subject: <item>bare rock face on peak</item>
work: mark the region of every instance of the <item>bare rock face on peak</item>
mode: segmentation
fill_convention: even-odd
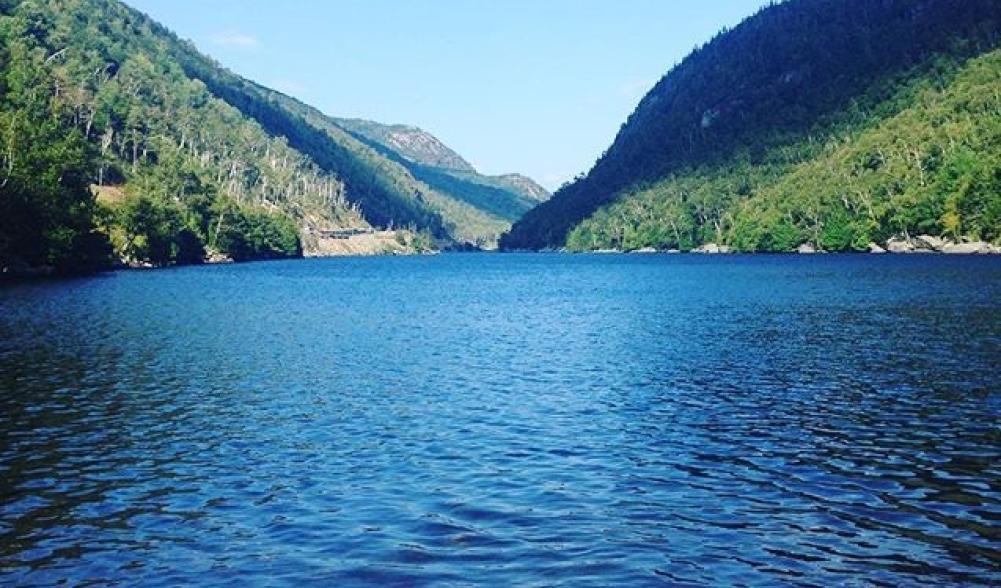
[[[543,203],[551,197],[551,193],[546,189],[530,178],[521,174],[515,173],[499,175],[494,178],[497,182],[509,187],[515,192],[536,200]]]
[[[348,131],[378,143],[414,163],[457,172],[475,172],[475,168],[457,153],[431,134],[415,126],[399,124],[389,125],[361,119],[336,119],[337,123]]]

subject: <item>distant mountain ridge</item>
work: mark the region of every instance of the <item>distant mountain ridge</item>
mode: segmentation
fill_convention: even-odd
[[[410,125],[387,125],[367,120],[333,118],[332,121],[391,160],[405,167],[413,176],[438,192],[481,211],[491,220],[496,231],[492,235],[486,231],[476,239],[479,246],[492,248],[501,233],[528,211],[551,196],[547,190],[529,178],[520,174],[508,174],[497,176],[482,175],[468,162],[436,137],[424,130]]]
[[[456,173],[457,175],[468,174],[476,176],[478,180],[485,184],[508,188],[518,195],[540,202],[547,200],[551,196],[550,192],[532,179],[522,174],[511,173],[494,176],[487,176],[479,173],[474,166],[432,134],[416,126],[397,124],[389,125],[362,119],[334,118],[334,122],[351,132],[391,150],[411,163]]]

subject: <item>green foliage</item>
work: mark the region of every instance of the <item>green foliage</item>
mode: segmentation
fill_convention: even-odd
[[[243,210],[229,205],[221,217],[222,228],[214,237],[214,247],[236,261],[255,259],[267,259],[302,255],[301,245],[296,225],[289,219],[260,212]]]
[[[185,221],[184,211],[176,204],[144,196],[128,198],[122,206],[115,213],[115,226],[120,229],[124,237],[119,246],[124,258],[135,263],[148,263],[159,266],[173,264],[200,263],[204,257],[205,253],[203,242],[195,232]]]
[[[147,263],[157,266],[200,263],[205,259],[207,249],[227,256],[236,261],[300,256],[302,252],[297,225],[290,218],[241,206],[226,198],[201,195],[188,199],[186,208],[177,202],[150,195],[130,195],[119,207],[112,209],[109,226],[116,248],[123,258],[132,263]]]
[[[931,192],[947,196],[941,204],[942,215],[939,220],[944,234],[954,237],[966,236],[989,241],[997,241],[1001,236],[1001,151],[996,143],[992,151],[978,153],[968,148],[961,149],[949,154],[935,174],[931,184]],[[993,133],[1001,132],[995,120]],[[995,116],[1001,116],[1001,102],[996,106],[999,112]],[[978,126],[984,131],[987,124]]]
[[[357,210],[344,199],[344,185],[280,138],[271,138],[258,124],[211,95],[202,82],[188,78],[165,51],[162,31],[147,19],[116,2],[101,0],[55,0],[45,3],[26,2],[11,6],[0,19],[3,70],[0,76],[0,128],[7,178],[1,190],[0,265],[52,266],[61,271],[94,269],[110,262],[108,238],[95,230],[98,225],[113,239],[119,254],[136,263],[167,264],[201,262],[212,235],[190,219],[206,213],[198,207],[222,194],[243,212],[226,235],[240,259],[299,253],[296,223],[309,221],[337,225],[365,225]],[[126,202],[97,209],[90,185],[133,193]]]
[[[418,231],[420,232],[413,233],[409,243],[410,248],[418,253],[427,253],[435,251],[437,249],[437,245],[434,236],[430,233],[426,231]]]
[[[59,108],[47,96],[27,91],[38,82],[41,54],[29,52],[23,44],[9,43],[3,48],[0,59],[5,64],[0,86],[6,90],[0,97],[0,268],[33,267],[49,267],[61,272],[84,271],[104,265],[110,253],[107,240],[97,233],[93,221],[94,199],[89,190],[87,180],[81,172],[90,155],[90,148],[79,132],[65,130],[59,118]]]
[[[693,224],[694,243],[727,238],[747,250],[774,250],[800,239],[825,242],[839,249],[857,249],[862,238],[882,238],[894,232],[942,230],[942,218],[955,224],[940,194],[933,191],[934,172],[965,138],[959,133],[941,144],[934,138],[936,119],[910,121],[896,130],[928,148],[899,161],[884,162],[879,150],[894,146],[884,138],[859,134],[906,111],[925,112],[919,101],[942,92],[964,59],[991,51],[1001,38],[1001,3],[994,0],[790,0],[769,6],[731,31],[726,31],[684,60],[654,87],[626,122],[612,145],[587,175],[562,188],[553,198],[525,215],[501,241],[505,248],[630,246],[635,243],[681,243],[652,227],[658,223]],[[957,211],[963,201],[971,227],[956,229],[967,235],[997,233],[983,222],[997,212],[989,193],[993,178],[991,165],[979,163],[976,177],[967,174],[969,193],[949,205]],[[996,116],[995,92],[967,92],[964,84],[982,85],[968,79],[959,86],[953,125],[960,126]],[[811,160],[834,166],[837,174],[818,165],[802,172],[782,188],[773,188],[798,203],[744,206],[743,202],[767,186]],[[686,178],[701,178],[720,188],[702,210],[672,192],[690,190]],[[860,212],[855,190],[861,181],[875,183],[865,197],[890,204],[884,209]],[[857,139],[858,152],[848,153],[837,142]],[[853,161],[828,159],[831,151],[858,158]],[[638,198],[645,204],[631,213],[625,201]],[[962,188],[961,182],[946,180],[938,189]],[[614,218],[615,231],[597,226]],[[920,125],[925,135],[911,134],[911,125]],[[658,193],[673,203],[653,204]],[[975,149],[977,156],[997,153],[994,143],[995,151]],[[730,181],[746,181],[743,187],[722,185]],[[643,237],[635,241],[623,241],[637,231]],[[861,177],[838,177],[857,169]],[[846,210],[835,214],[839,201]]]
[[[369,227],[368,221],[395,226],[411,224],[445,239],[462,230],[443,219],[445,208],[463,204],[444,197],[412,177],[406,169],[363,144],[314,109],[230,73],[145,16],[115,0],[60,0],[13,2],[0,3],[0,138],[5,148],[0,155],[7,179],[0,191],[0,264],[55,265],[69,270],[107,263],[108,239],[93,230],[98,224],[133,261],[158,264],[200,262],[200,246],[215,251],[228,248],[238,260],[299,253],[298,228]],[[217,235],[200,224],[223,201],[239,210]],[[91,186],[101,199],[127,192],[132,195],[126,206],[112,198],[105,211],[95,206]]]
[[[1001,95],[1001,53],[1001,49],[969,61],[938,60],[932,73],[914,77],[886,99],[895,102],[894,113],[855,125],[843,125],[820,146],[802,142],[777,147],[758,163],[737,160],[725,165],[709,165],[672,176],[650,187],[625,193],[614,203],[601,209],[570,232],[566,246],[579,250],[612,247],[686,248],[711,241],[728,244],[740,251],[789,251],[806,242],[827,251],[861,251],[896,234],[929,234],[997,241],[1001,230]]]

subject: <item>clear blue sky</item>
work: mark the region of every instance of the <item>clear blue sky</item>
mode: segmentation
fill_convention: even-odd
[[[435,134],[485,173],[523,172],[551,188],[589,168],[611,140],[637,102],[670,67],[725,26],[733,26],[768,2],[761,0],[125,0],[152,16],[237,73],[295,96],[331,115],[417,125]]]

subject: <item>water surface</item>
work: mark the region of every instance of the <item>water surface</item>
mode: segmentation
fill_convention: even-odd
[[[241,585],[836,585],[1000,584],[1001,571],[1001,258],[452,255],[433,258],[337,259],[118,273],[89,279],[8,286],[0,295],[0,584]]]

